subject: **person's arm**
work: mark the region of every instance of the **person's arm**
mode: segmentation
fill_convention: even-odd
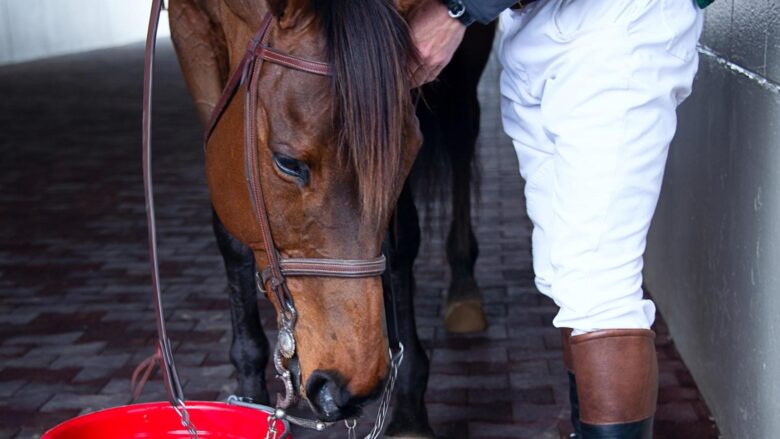
[[[412,82],[415,87],[420,86],[435,79],[448,63],[462,40],[467,26],[476,21],[483,23],[488,23],[497,17],[500,12],[514,4],[518,0],[430,0],[422,2],[420,6],[413,10],[408,18],[412,36],[419,54],[419,64],[413,67],[413,75]]]
[[[453,3],[456,11],[459,4],[463,5],[464,11],[463,15],[467,17],[461,20],[467,25],[474,21],[484,24],[492,22],[500,13],[518,2],[518,0],[447,0],[446,3],[451,4]],[[454,9],[451,5],[450,10]]]
[[[412,11],[408,19],[413,40],[419,55],[418,64],[412,67],[413,74],[412,86],[417,87],[434,80],[449,62],[463,38],[467,26],[449,15],[447,6],[440,0],[422,1],[419,7]]]

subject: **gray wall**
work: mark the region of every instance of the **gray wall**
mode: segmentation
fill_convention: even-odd
[[[0,0],[0,65],[75,52],[119,45],[145,39],[151,0]],[[167,19],[163,19],[160,35],[167,35]]]
[[[664,188],[649,238],[646,265],[646,284],[668,322],[673,339],[694,377],[726,438],[771,438],[780,435],[780,217],[780,3],[776,0],[718,0],[707,10],[699,70],[692,96],[680,107],[678,132],[671,150]]]

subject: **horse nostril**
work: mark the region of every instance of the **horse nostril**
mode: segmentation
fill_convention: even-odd
[[[306,393],[308,401],[321,420],[331,422],[347,418],[352,416],[357,412],[358,407],[351,403],[353,397],[343,384],[343,381],[337,373],[318,371],[313,372],[307,381],[306,386]]]

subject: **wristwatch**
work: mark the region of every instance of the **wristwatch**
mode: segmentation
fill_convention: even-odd
[[[467,10],[462,0],[443,0],[444,4],[448,8],[448,12],[449,16],[460,21],[463,25],[468,26],[476,21]]]

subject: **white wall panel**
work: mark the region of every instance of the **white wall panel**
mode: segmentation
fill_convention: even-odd
[[[120,45],[143,40],[146,34],[151,1],[146,0],[0,0],[0,64],[15,63],[45,57]],[[168,35],[167,16],[162,18],[161,35]]]
[[[9,21],[9,16],[7,12],[8,8],[7,2],[3,1],[0,1],[0,65],[4,60],[11,59],[11,37]]]
[[[776,438],[780,429],[780,344],[777,339],[780,325],[780,3],[775,0],[717,0],[707,9],[700,67],[691,97],[680,107],[678,133],[670,151],[664,187],[648,241],[645,270],[647,286],[661,309],[676,345],[696,381],[725,438]]]

